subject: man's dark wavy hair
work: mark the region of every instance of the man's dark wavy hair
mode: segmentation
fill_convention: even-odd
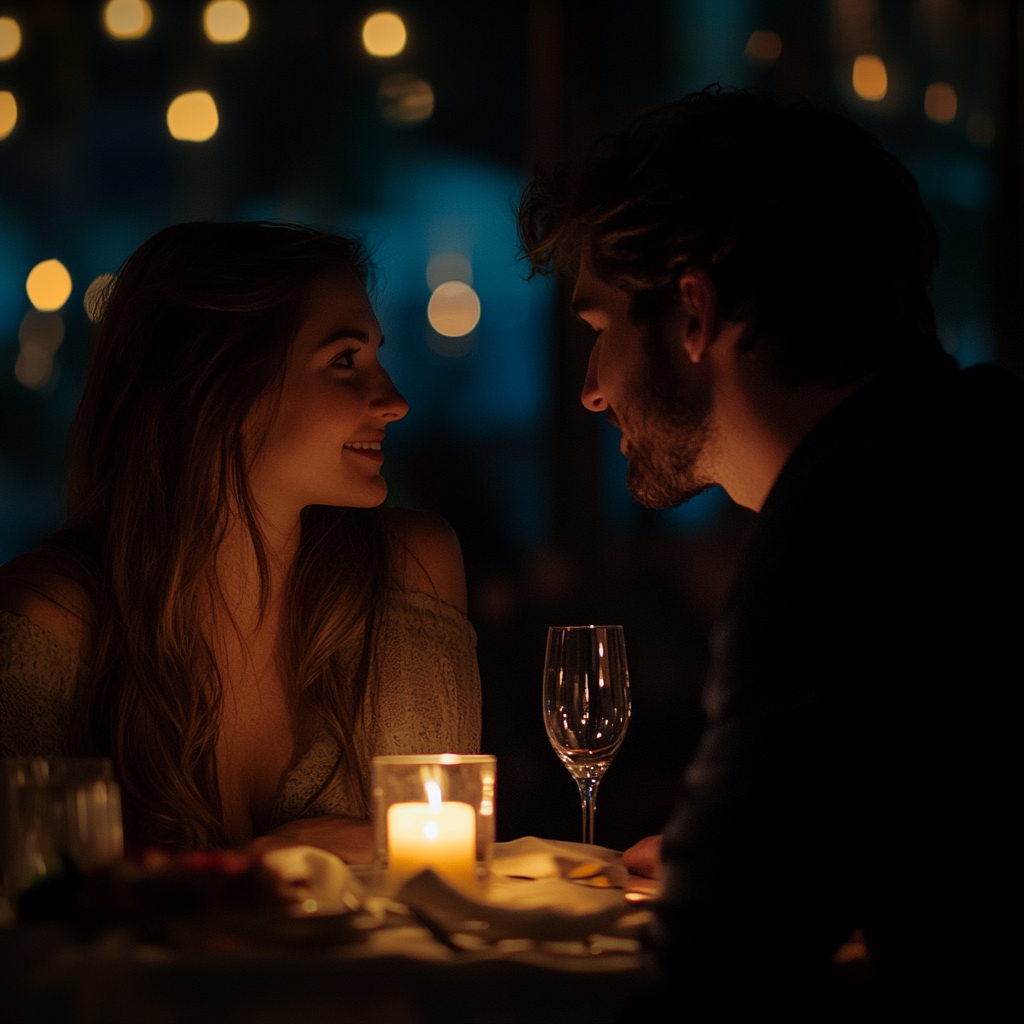
[[[792,385],[814,382],[839,388],[879,369],[939,348],[929,293],[939,240],[913,177],[874,137],[841,115],[798,104],[784,106],[745,91],[726,91],[714,86],[648,112],[598,143],[583,163],[539,170],[523,194],[518,216],[524,255],[536,274],[556,269],[575,274],[582,249],[588,245],[595,272],[603,279],[634,294],[633,315],[638,322],[652,321],[676,301],[678,277],[688,268],[704,268],[717,286],[721,319],[750,324],[742,345],[759,356],[774,379]]]

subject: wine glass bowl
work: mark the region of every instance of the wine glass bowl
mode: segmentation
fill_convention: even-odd
[[[593,844],[593,827],[597,787],[625,737],[630,715],[629,677],[622,626],[573,626],[549,628],[545,662],[543,696],[544,720],[548,737],[555,751],[579,786],[583,813],[583,842]]]

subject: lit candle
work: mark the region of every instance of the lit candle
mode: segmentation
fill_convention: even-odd
[[[417,873],[429,868],[450,883],[464,890],[470,890],[476,885],[476,814],[471,804],[453,801],[442,801],[439,784],[432,781],[425,784],[428,802],[393,803],[387,810],[387,832],[389,873],[396,888]]]

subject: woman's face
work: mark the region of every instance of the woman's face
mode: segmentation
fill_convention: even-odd
[[[405,416],[409,407],[377,359],[384,339],[364,287],[350,270],[323,274],[311,287],[301,324],[291,347],[280,394],[271,394],[250,412],[250,419],[264,424],[266,415],[273,416],[252,466],[250,485],[261,510],[272,519],[292,516],[309,504],[368,507],[379,505],[386,497],[387,485],[379,473],[384,459],[382,444],[388,424]]]

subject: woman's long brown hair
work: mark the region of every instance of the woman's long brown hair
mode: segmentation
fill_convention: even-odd
[[[215,554],[232,509],[247,527],[259,566],[261,607],[265,609],[269,585],[268,561],[247,473],[253,450],[242,434],[247,415],[258,398],[279,386],[311,283],[326,270],[350,269],[365,283],[366,257],[357,241],[294,226],[259,223],[192,223],[167,228],[142,245],[126,262],[108,295],[95,336],[90,368],[71,436],[67,521],[49,541],[72,556],[76,574],[91,600],[89,675],[80,697],[78,750],[111,756],[124,792],[128,838],[186,848],[226,843],[215,761],[222,687],[211,645],[211,612],[220,594],[214,570]],[[290,579],[284,632],[290,695],[300,741],[322,723],[336,739],[343,756],[337,768],[362,776],[375,620],[389,577],[388,547],[379,510],[312,506],[302,512],[300,547]]]

